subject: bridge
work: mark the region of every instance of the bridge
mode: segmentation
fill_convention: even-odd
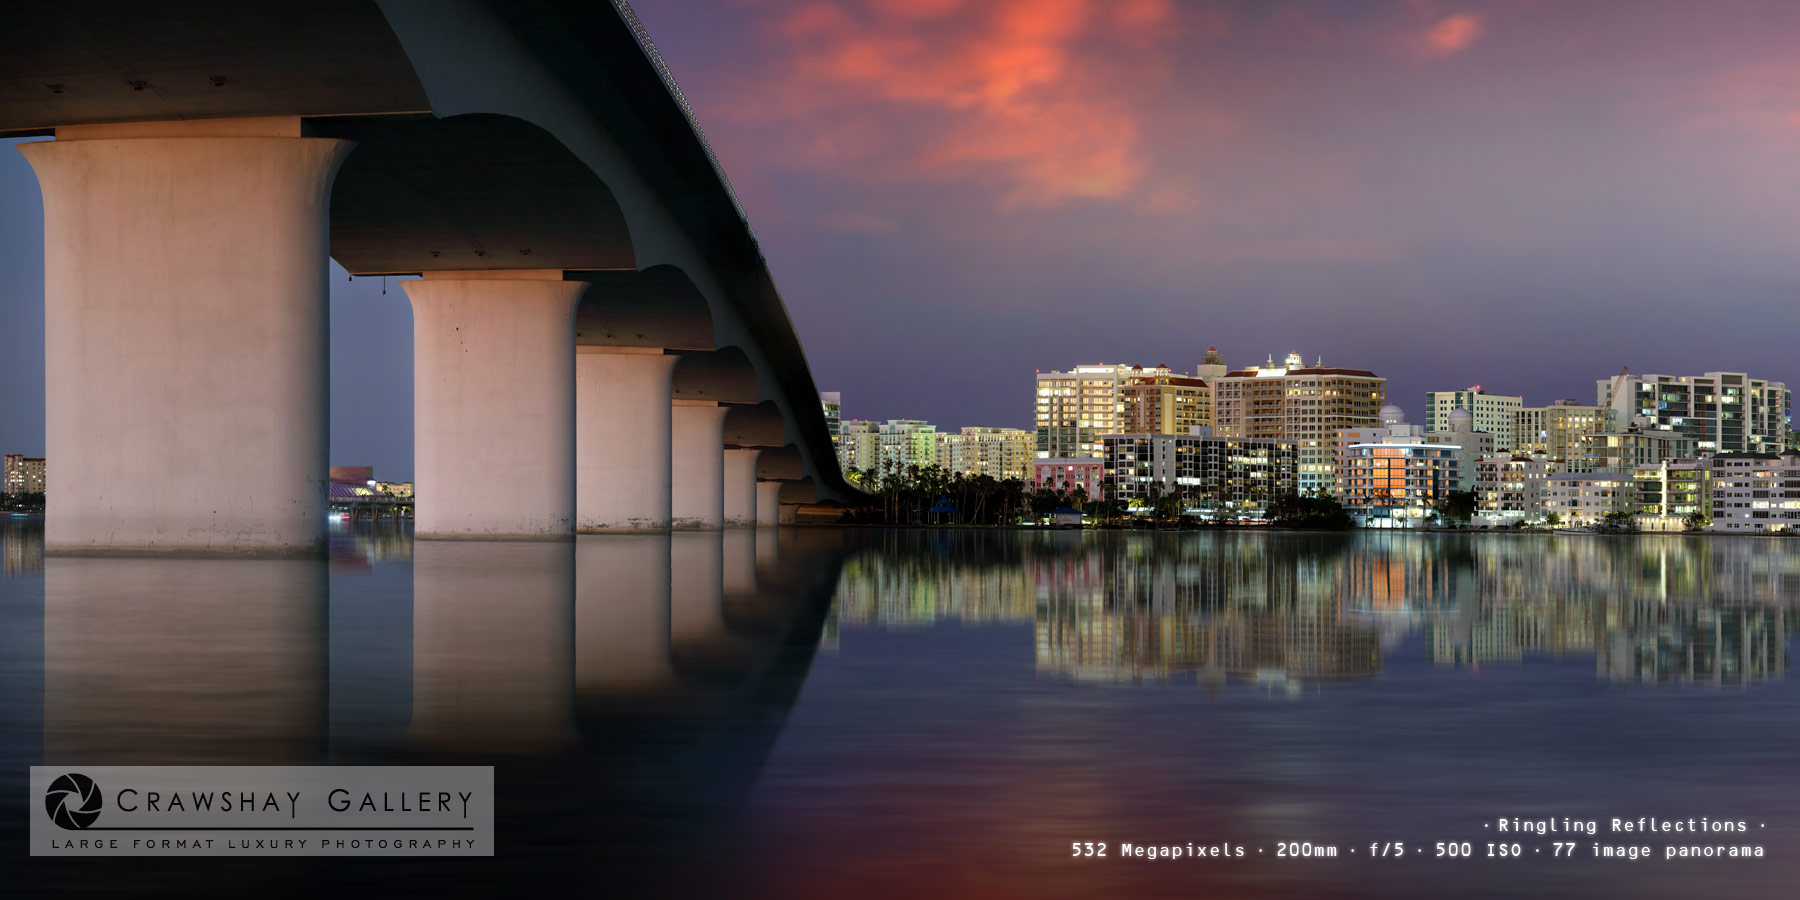
[[[777,522],[781,506],[858,496],[841,474],[802,349],[749,224],[678,88],[624,0],[170,0],[26,0],[8,5],[0,46],[0,135],[55,137],[21,145],[42,186],[45,224],[47,551],[68,554],[164,553],[312,555],[323,551],[326,522],[328,257],[355,275],[401,275],[414,312],[416,536],[427,539],[568,540],[576,533],[702,531]]]

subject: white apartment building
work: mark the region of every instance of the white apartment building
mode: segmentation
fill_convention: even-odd
[[[1476,489],[1481,523],[1488,525],[1509,525],[1521,521],[1534,521],[1543,514],[1547,480],[1556,469],[1548,457],[1517,453],[1483,458],[1477,461]]]
[[[1731,534],[1767,534],[1800,530],[1800,451],[1788,450],[1781,453],[1734,453],[1714,455],[1711,459],[1711,523],[1709,531]]]
[[[847,420],[841,423],[839,450],[840,465],[846,473],[873,469],[879,473],[905,473],[912,466],[923,468],[937,463],[936,427],[921,420],[898,419],[881,422],[862,420]]]
[[[1103,483],[1108,496],[1140,509],[1156,494],[1182,496],[1188,507],[1212,518],[1265,519],[1270,500],[1295,491],[1296,459],[1294,446],[1276,441],[1218,438],[1197,427],[1191,435],[1148,433],[1107,435],[1103,437]]]
[[[1098,457],[1101,453],[1100,436],[1120,431],[1121,402],[1118,389],[1133,378],[1173,375],[1167,366],[1104,365],[1079,365],[1068,371],[1037,372],[1035,387],[1035,455],[1040,458]]]
[[[1698,451],[1714,453],[1779,453],[1783,447],[1789,427],[1788,414],[1792,395],[1783,382],[1755,379],[1742,372],[1710,372],[1696,376],[1635,375],[1622,371],[1619,375],[1597,381],[1597,405],[1612,410],[1621,422],[1642,416],[1651,419],[1656,429],[1682,432],[1695,440]]]
[[[1425,421],[1428,432],[1437,433],[1450,431],[1450,413],[1458,408],[1471,413],[1473,429],[1494,436],[1495,450],[1514,450],[1514,413],[1523,407],[1523,398],[1519,396],[1490,394],[1478,384],[1464,390],[1428,392]]]
[[[959,433],[935,433],[935,460],[937,465],[949,472],[972,476],[986,475],[996,480],[1016,479],[1027,480],[1031,478],[1035,444],[1034,432],[1022,429],[972,426],[962,428]]]
[[[1614,424],[1630,420],[1619,418],[1603,406],[1585,406],[1571,399],[1563,399],[1544,407],[1525,407],[1514,411],[1513,446],[1508,449],[1520,452],[1549,455],[1552,459],[1579,464],[1586,441],[1590,436],[1614,430]]]
[[[1586,472],[1563,472],[1551,473],[1545,480],[1544,513],[1560,515],[1563,526],[1593,525],[1612,512],[1634,513],[1636,505],[1635,479],[1632,473]]]

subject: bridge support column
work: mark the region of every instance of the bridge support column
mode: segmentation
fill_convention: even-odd
[[[756,525],[761,526],[774,526],[779,524],[780,493],[782,485],[781,481],[759,481],[756,485]]]
[[[727,408],[710,401],[673,400],[672,404],[671,493],[672,526],[677,529],[708,530],[722,528],[724,520],[723,468],[723,429]]]
[[[756,525],[758,492],[757,485],[757,463],[762,451],[758,449],[725,449],[723,453],[723,510],[724,524],[728,527],[743,527]]]
[[[679,356],[663,354],[660,349],[582,346],[577,348],[576,524],[579,532],[667,531],[670,526],[672,373]]]
[[[573,313],[586,283],[563,280],[559,270],[427,272],[423,280],[402,282],[414,309],[416,537],[423,538],[510,540],[571,540],[575,521],[575,357]]]
[[[51,552],[323,553],[325,532],[328,405],[327,334],[327,223],[332,182],[351,142],[303,136],[299,118],[265,118],[58,127],[56,141],[20,145],[42,188],[45,231],[46,448],[50,458],[46,544]]]

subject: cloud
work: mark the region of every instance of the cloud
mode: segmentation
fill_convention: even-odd
[[[1480,15],[1464,13],[1445,17],[1429,27],[1419,40],[1419,51],[1428,58],[1444,58],[1458,54],[1474,44],[1483,34],[1483,19]]]
[[[1078,198],[1134,199],[1165,207],[1169,200],[1147,200],[1149,161],[1145,140],[1147,99],[1157,95],[1171,79],[1177,15],[1167,0],[848,0],[838,3],[810,2],[774,11],[761,37],[770,44],[776,70],[743,87],[718,112],[746,125],[786,131],[781,164],[804,166],[832,165],[862,178],[979,183],[1006,209],[1048,207]]]

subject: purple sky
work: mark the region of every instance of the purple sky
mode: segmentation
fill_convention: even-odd
[[[1594,379],[1630,368],[1673,375],[1727,368],[1791,382],[1800,302],[1800,4],[1773,2],[1520,2],[1165,3],[1158,0],[637,0],[635,6],[694,106],[752,219],[823,390],[842,390],[848,418],[924,417],[943,426],[1029,424],[1033,371],[1096,361],[1193,366],[1210,343],[1238,365],[1290,350],[1387,375],[1394,400],[1418,415],[1422,391],[1480,384],[1539,405],[1562,396],[1591,399]],[[333,463],[374,463],[384,478],[410,474],[410,361],[404,296],[334,280]],[[31,173],[15,151],[0,153],[0,449],[41,452],[41,216]]]

